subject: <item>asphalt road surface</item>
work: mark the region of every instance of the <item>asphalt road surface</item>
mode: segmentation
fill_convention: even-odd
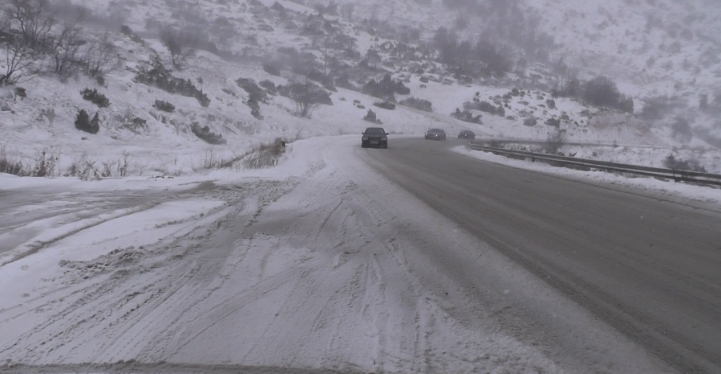
[[[391,139],[388,150],[363,150],[363,158],[388,178],[534,274],[595,315],[679,371],[685,373],[721,373],[721,215],[718,211],[664,200],[637,192],[576,181],[475,160],[449,150],[458,141],[437,142],[412,139]]]

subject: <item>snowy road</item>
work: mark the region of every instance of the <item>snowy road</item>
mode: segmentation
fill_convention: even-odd
[[[444,373],[595,373],[675,372],[648,349],[662,355],[669,345],[653,346],[645,338],[630,339],[607,324],[629,334],[615,319],[620,309],[599,301],[663,307],[648,318],[689,310],[697,313],[684,320],[706,325],[693,338],[708,345],[696,351],[672,350],[701,367],[718,368],[714,336],[719,322],[704,319],[718,307],[717,275],[702,273],[719,261],[707,252],[709,236],[699,239],[692,259],[673,258],[662,241],[655,243],[660,256],[650,259],[622,254],[627,222],[608,219],[611,200],[625,193],[593,190],[586,203],[566,194],[572,187],[561,187],[557,195],[545,195],[551,183],[577,183],[482,163],[451,152],[441,143],[394,139],[389,150],[360,149],[356,136],[311,139],[291,145],[287,160],[275,169],[164,181],[137,182],[132,188],[70,187],[26,189],[16,180],[0,182],[17,187],[0,189],[0,235],[10,239],[0,253],[0,364],[0,369],[18,372],[233,372],[264,373],[355,372]],[[617,236],[595,237],[602,229],[586,231],[579,221],[571,234],[555,224],[581,218],[568,212],[575,209],[586,213],[590,225],[606,221]],[[638,309],[624,309],[629,322],[654,339],[657,325],[639,323]],[[695,215],[716,219],[714,213],[669,207],[665,213],[681,214],[694,230]],[[657,291],[665,287],[679,287],[633,304],[619,296],[638,297],[639,291]],[[680,273],[652,273],[652,266],[677,260]],[[639,289],[627,282],[608,299],[597,295],[632,279],[649,289]],[[691,326],[671,326],[669,338],[694,331]],[[636,278],[610,279],[601,273],[631,276],[630,266],[639,267]],[[711,304],[676,305],[682,297]],[[660,206],[647,219],[663,224]],[[665,274],[666,281],[650,288],[654,275]],[[590,203],[597,212],[574,208],[573,204]],[[709,286],[689,294],[692,281]],[[469,176],[470,187],[460,183],[459,175]],[[642,198],[630,197],[630,209]],[[595,244],[608,244],[606,255]],[[660,238],[673,240],[667,231]],[[687,273],[697,263],[697,272]]]

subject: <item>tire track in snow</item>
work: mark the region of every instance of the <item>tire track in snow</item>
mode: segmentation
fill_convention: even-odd
[[[218,227],[197,227],[170,245],[158,249],[148,248],[137,262],[110,273],[93,274],[80,286],[72,284],[55,289],[37,299],[47,301],[38,305],[37,310],[54,304],[50,318],[22,335],[9,347],[0,347],[0,353],[13,358],[17,362],[31,363],[73,361],[75,355],[111,363],[116,359],[129,359],[123,355],[132,354],[131,358],[140,357],[139,348],[145,345],[137,343],[150,341],[154,331],[151,327],[156,324],[162,325],[167,317],[176,313],[172,310],[193,300],[196,293],[205,289],[205,284],[199,281],[213,278],[198,275],[199,263],[188,265],[197,254],[201,242]],[[9,323],[18,318],[22,308],[0,310],[1,323]],[[48,355],[56,347],[65,351],[64,355]],[[126,295],[134,288],[138,289],[128,297],[117,298],[118,294]],[[270,202],[275,196],[284,191],[270,191]],[[97,259],[86,264],[93,266],[103,259]],[[53,347],[44,351],[37,348],[42,346]],[[154,360],[152,348],[147,356]],[[96,342],[92,349],[87,349],[92,341]],[[184,248],[180,254],[172,249]],[[73,292],[62,292],[68,288]],[[192,305],[184,305],[189,310]]]
[[[418,261],[406,261],[419,255],[417,244],[433,243],[428,225],[415,227],[395,211],[400,202],[378,192],[388,185],[364,179],[367,169],[360,160],[336,157],[348,144],[334,145],[325,151],[324,167],[296,186],[270,184],[234,194],[232,202],[251,197],[255,202],[225,218],[219,225],[213,222],[169,243],[148,248],[141,257],[114,272],[93,274],[76,287],[77,297],[60,303],[52,315],[79,322],[87,310],[105,318],[94,327],[87,323],[64,327],[57,318],[51,329],[68,332],[64,350],[73,356],[23,355],[21,350],[47,337],[48,329],[36,329],[10,353],[16,362],[34,364],[68,364],[49,368],[84,368],[93,363],[100,370],[122,370],[137,364],[138,370],[201,371],[259,368],[258,372],[458,372],[489,371],[530,372],[534,364],[551,373],[561,371],[538,352],[518,350],[518,341],[483,335],[485,331],[468,329],[456,321],[440,306],[444,302],[417,274]],[[532,357],[528,362],[513,363],[517,354]],[[86,351],[80,348],[101,341],[107,335],[105,343]],[[204,193],[212,197],[226,193],[217,188]],[[493,359],[485,361],[480,359],[485,353]],[[257,194],[266,194],[265,198],[253,198]],[[102,284],[94,291],[92,284]]]

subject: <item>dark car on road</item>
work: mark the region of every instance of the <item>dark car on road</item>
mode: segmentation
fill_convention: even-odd
[[[441,129],[434,128],[429,130],[425,133],[425,139],[428,140],[444,140],[446,139],[446,135],[445,131]]]
[[[458,138],[461,139],[468,139],[472,140],[475,139],[475,133],[469,130],[463,130],[458,134]]]
[[[362,148],[374,147],[383,148],[387,148],[388,146],[387,137],[388,133],[384,129],[380,127],[368,127],[363,134],[362,139]]]

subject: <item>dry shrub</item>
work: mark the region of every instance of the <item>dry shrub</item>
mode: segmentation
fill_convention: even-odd
[[[278,162],[278,157],[285,152],[285,146],[286,142],[280,138],[276,138],[274,142],[261,145],[256,149],[247,154],[243,159],[243,167],[251,169],[257,169],[276,166]]]

